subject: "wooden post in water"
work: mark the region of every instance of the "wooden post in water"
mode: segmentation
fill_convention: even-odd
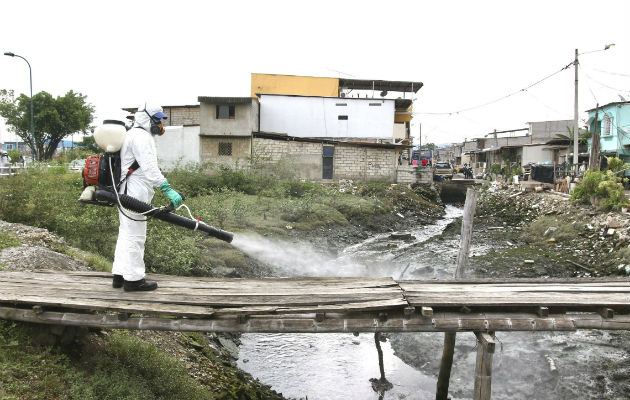
[[[491,388],[492,366],[493,356],[495,349],[495,338],[492,332],[487,333],[475,332],[478,341],[474,391],[474,400],[490,400],[491,396]]]
[[[467,191],[463,217],[462,224],[461,233],[460,250],[458,255],[456,272],[455,273],[455,278],[461,278],[468,264],[470,243],[472,238],[473,222],[478,194],[476,190],[472,188],[468,188]]]
[[[461,230],[460,250],[457,261],[457,267],[455,273],[455,278],[461,278],[468,263],[470,243],[472,237],[473,221],[478,193],[474,188],[468,188],[467,191]],[[436,396],[436,400],[446,400],[448,397],[448,391],[451,371],[456,337],[456,332],[445,332],[443,351],[437,383]]]

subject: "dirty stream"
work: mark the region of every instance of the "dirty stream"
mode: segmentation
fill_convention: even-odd
[[[426,333],[390,334],[388,342],[382,343],[386,376],[394,388],[382,394],[374,392],[368,379],[380,377],[373,334],[360,334],[357,338],[351,334],[242,334],[238,366],[288,398],[311,399],[433,399],[444,334]],[[627,361],[627,335],[602,331],[579,331],[575,333],[498,333],[497,338],[502,341],[494,360],[493,399],[555,399],[626,398],[627,393],[619,393],[615,371],[601,371],[597,369]],[[246,253],[277,268],[280,276],[389,276],[395,279],[424,279],[453,277],[459,245],[459,234],[445,228],[462,215],[462,209],[448,204],[444,217],[433,224],[408,231],[412,238],[392,240],[389,234],[376,235],[335,254],[317,250],[307,243],[282,243],[259,237],[238,237],[234,244]],[[476,351],[474,334],[458,333],[450,390],[453,399],[472,398]],[[499,244],[474,242],[471,248],[471,255],[484,254]]]

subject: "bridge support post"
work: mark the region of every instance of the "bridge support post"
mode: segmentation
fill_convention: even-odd
[[[495,337],[492,332],[488,333],[475,332],[478,344],[475,375],[474,392],[473,400],[490,400],[491,396],[491,388],[492,368],[493,356],[495,349]]]
[[[461,232],[460,249],[457,261],[457,265],[455,273],[455,278],[461,278],[468,263],[469,251],[473,227],[473,222],[478,194],[476,190],[472,188],[467,189]],[[447,400],[449,384],[456,338],[456,332],[446,332],[445,334],[443,351],[437,383],[436,396],[436,400]]]

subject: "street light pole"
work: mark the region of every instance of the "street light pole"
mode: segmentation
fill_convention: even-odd
[[[24,60],[27,64],[29,68],[30,93],[30,115],[31,137],[31,149],[33,153],[33,157],[35,157],[35,153],[34,138],[34,117],[33,102],[32,79],[32,71],[31,66],[27,59],[19,55],[15,54],[11,52],[5,52],[3,55],[13,57],[18,57]]]

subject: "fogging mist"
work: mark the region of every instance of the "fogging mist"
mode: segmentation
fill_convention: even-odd
[[[366,276],[368,268],[352,258],[343,257],[341,258],[318,251],[312,245],[303,242],[293,243],[271,240],[261,236],[247,235],[237,235],[231,244],[253,258],[280,269],[287,276]]]

